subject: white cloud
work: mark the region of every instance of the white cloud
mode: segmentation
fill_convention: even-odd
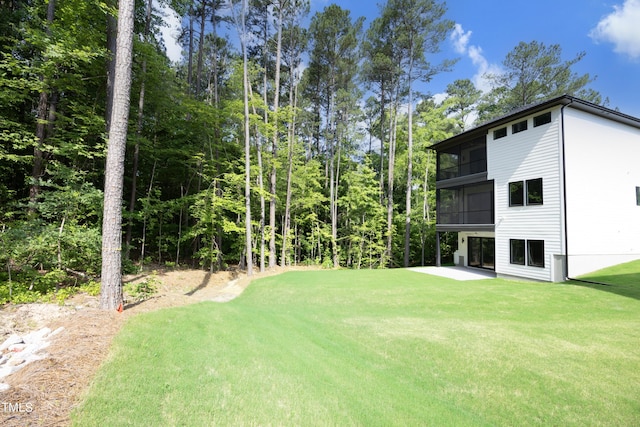
[[[160,29],[166,50],[167,56],[172,62],[179,62],[182,57],[182,49],[177,40],[181,30],[181,19],[174,10],[164,3],[160,5],[154,0],[154,7],[158,9],[164,21],[164,25]]]
[[[472,33],[471,31],[465,32],[460,24],[456,23],[453,31],[450,37],[453,43],[455,51],[460,54],[466,53],[468,43]]]
[[[490,63],[483,54],[483,51],[481,47],[469,44],[472,33],[471,31],[465,31],[461,25],[456,23],[450,38],[457,53],[465,55],[470,59],[477,70],[476,74],[471,79],[476,87],[484,92],[488,92],[491,88],[489,83],[484,76],[487,74],[499,74],[501,71],[499,65]]]
[[[614,12],[602,18],[595,28],[589,34],[592,39],[597,42],[609,42],[614,44],[614,51],[618,53],[627,55],[633,59],[640,59],[640,0],[625,0],[622,6],[614,6]]]

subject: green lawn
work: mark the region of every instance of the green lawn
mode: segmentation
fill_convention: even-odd
[[[603,269],[580,277],[578,278],[595,283],[580,284],[582,285],[633,298],[640,299],[640,260],[630,262]]]
[[[75,426],[95,426],[328,425],[398,426],[415,425],[539,425],[576,426],[599,425],[628,426],[640,424],[640,300],[586,286],[519,282],[494,279],[471,282],[459,282],[405,270],[359,271],[298,271],[257,280],[237,299],[226,304],[206,303],[149,313],[132,318],[116,339],[111,355],[99,373],[85,401],[73,414]]]

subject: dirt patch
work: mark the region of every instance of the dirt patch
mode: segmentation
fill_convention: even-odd
[[[52,329],[65,328],[52,339],[51,345],[46,349],[46,359],[32,362],[17,372],[2,380],[10,385],[10,390],[0,393],[0,426],[42,425],[47,426],[64,426],[70,424],[70,412],[78,403],[107,354],[113,338],[130,316],[163,308],[180,306],[208,300],[222,302],[228,301],[239,295],[253,279],[281,273],[285,271],[302,268],[289,267],[285,269],[275,268],[248,278],[244,272],[228,271],[213,273],[197,270],[159,271],[124,277],[125,282],[134,283],[152,279],[159,291],[151,298],[138,302],[128,302],[123,313],[109,312],[98,309],[98,298],[82,294],[75,296],[64,305],[46,304],[7,305],[0,309],[0,344],[11,334],[23,334],[46,326]]]

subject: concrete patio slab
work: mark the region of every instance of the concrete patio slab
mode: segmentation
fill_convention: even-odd
[[[407,268],[411,271],[439,276],[461,281],[481,280],[495,278],[496,276],[495,272],[469,268],[449,266],[451,267],[442,267],[429,266],[425,267],[419,267]]]

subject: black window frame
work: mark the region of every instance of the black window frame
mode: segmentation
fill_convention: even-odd
[[[515,207],[524,206],[525,199],[524,186],[524,181],[515,181],[513,182],[509,182],[509,207]],[[514,201],[514,196],[513,198],[514,193],[519,196],[519,201],[517,200]],[[516,184],[520,186],[519,190],[515,188]]]
[[[507,135],[507,128],[505,127],[502,128],[494,130],[493,135],[493,139],[495,140],[506,137]]]
[[[519,122],[512,124],[512,134],[514,134],[525,131],[528,129],[528,120],[524,120]]]
[[[551,113],[550,111],[537,116],[536,115],[533,119],[533,128],[547,124],[551,122]]]
[[[544,204],[543,178],[535,178],[526,180],[509,182],[508,186],[509,196],[509,207],[536,206]],[[533,193],[533,189],[537,189],[536,193]]]
[[[526,205],[543,205],[543,179],[541,178],[532,179],[526,180],[525,190],[526,196]],[[540,197],[538,201],[534,199],[534,195],[530,188],[534,186],[534,182],[536,185],[539,180],[539,195],[535,194],[536,198]]]
[[[527,265],[534,267],[545,268],[545,257],[544,244],[544,240],[527,240],[526,247],[527,245],[527,256],[526,254],[527,261]],[[532,250],[532,244],[539,244],[542,246],[539,248],[540,252],[540,259],[533,260],[532,254],[537,254],[538,250]]]
[[[525,265],[526,255],[526,241],[523,239],[510,239],[510,263],[517,265]]]

